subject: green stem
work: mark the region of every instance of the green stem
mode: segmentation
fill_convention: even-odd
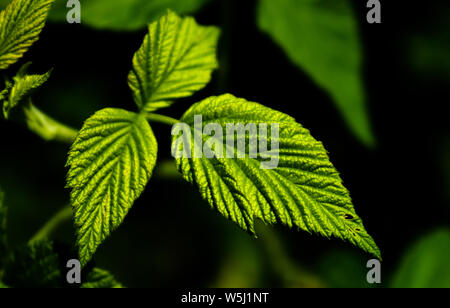
[[[38,135],[45,140],[50,141],[57,141],[69,144],[73,144],[78,134],[78,131],[59,122],[50,117],[36,107],[31,103],[24,109],[27,124],[29,129]]]
[[[147,120],[148,120],[151,122],[153,122],[165,124],[172,126],[180,123],[180,121],[170,117],[158,114],[151,113],[147,113],[146,116]]]
[[[73,214],[71,206],[65,206],[52,217],[29,241],[30,244],[50,237],[60,226],[66,222],[71,220]]]

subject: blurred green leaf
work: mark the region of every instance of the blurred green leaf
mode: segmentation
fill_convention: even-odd
[[[170,9],[180,14],[189,14],[195,12],[210,0],[90,0],[88,1],[82,1],[81,8],[81,22],[91,27],[100,29],[120,31],[130,31],[142,29],[148,24],[154,21],[163,15]],[[57,0],[53,8],[50,13],[49,20],[57,22],[66,22],[66,16],[69,10],[66,6],[67,0]]]
[[[434,232],[424,237],[412,245],[403,258],[399,267],[393,277],[391,286],[395,288],[450,288],[450,267],[448,263],[450,259],[450,229],[446,228]]]
[[[9,286],[32,288],[39,287],[58,288],[67,286],[65,274],[65,260],[57,249],[52,241],[43,240],[31,243],[16,250],[8,257],[3,278],[3,285],[0,281],[0,288]],[[108,272],[98,268],[94,268],[88,272],[80,288],[119,288],[123,286]]]
[[[292,61],[312,77],[314,81],[331,95],[354,134],[367,145],[372,146],[375,142],[366,105],[366,100],[362,77],[362,53],[358,33],[358,27],[349,0],[260,0],[258,12],[259,27],[269,34],[283,49]]]
[[[449,56],[450,48],[450,15],[449,13],[450,5],[441,3],[432,9],[431,14],[432,18],[422,21],[420,29],[409,37],[407,56],[409,63],[413,70],[426,80],[430,80],[434,83],[439,80],[450,84],[450,60]]]
[[[15,287],[57,287],[62,285],[62,278],[59,262],[59,258],[57,254],[54,250],[53,243],[48,241],[41,241],[32,245],[28,245],[18,249],[10,255],[6,263],[4,276],[3,280],[7,285]]]

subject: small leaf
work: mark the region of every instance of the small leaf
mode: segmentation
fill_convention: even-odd
[[[50,7],[54,0],[13,0],[0,14],[0,69],[6,69],[20,59],[33,43],[38,40],[40,33],[44,26]]]
[[[123,286],[107,271],[98,268],[94,268],[88,275],[87,277],[87,281],[82,283],[81,288],[123,288]]]
[[[123,110],[117,109],[105,109],[98,112],[85,123],[70,151],[67,164],[70,168],[67,178],[67,187],[72,188],[71,200],[74,211],[75,224],[79,249],[80,261],[84,265],[89,261],[98,247],[123,221],[134,202],[141,194],[150,178],[156,162],[157,150],[157,143],[153,133],[144,116]]]
[[[410,247],[402,259],[400,265],[394,275],[391,287],[398,288],[450,288],[450,268],[447,263],[450,259],[450,229],[444,228],[427,235],[416,242]]]
[[[375,142],[366,105],[366,101],[362,77],[362,55],[357,23],[349,0],[335,0],[331,1],[317,0],[259,0],[258,17],[259,27],[270,35],[276,43],[280,45],[292,61],[310,75],[315,82],[330,94],[352,131],[361,141],[370,146]]]
[[[191,96],[194,92],[203,88],[211,79],[212,71],[218,67],[216,56],[216,49],[220,30],[216,28],[199,26],[192,17],[180,18],[174,13],[170,11],[158,21],[153,23],[149,27],[149,33],[145,38],[142,45],[133,58],[133,68],[129,75],[129,85],[133,93],[134,99],[139,108],[149,112],[168,106],[176,99]]]
[[[178,135],[173,138],[173,154],[181,153],[190,154],[192,158],[185,156],[177,159],[177,165],[184,178],[198,187],[203,198],[207,200],[212,207],[225,217],[231,220],[250,233],[255,235],[254,220],[259,219],[268,224],[281,223],[289,227],[294,227],[329,238],[333,236],[348,241],[379,258],[380,252],[374,241],[365,230],[361,220],[356,214],[348,191],[343,185],[339,174],[331,163],[323,145],[312,137],[309,132],[289,116],[252,102],[229,95],[224,95],[219,97],[212,97],[194,105],[185,114],[180,121],[189,125],[191,138],[208,124],[217,123],[223,129],[222,136],[230,136],[226,126],[231,124],[254,125],[258,127],[262,124],[270,125],[266,133],[247,131],[244,139],[238,137],[233,145],[228,145],[218,132],[212,137],[202,133],[203,145],[211,145],[214,156],[210,159],[195,153],[199,146],[195,143],[191,144],[191,152]],[[249,150],[249,140],[259,140],[259,145],[279,140],[279,153],[271,153],[277,155],[279,160],[276,168],[271,169],[263,168],[262,162],[267,160],[269,151],[260,150],[257,157],[249,155],[249,151],[244,152],[236,146],[238,140],[245,141],[246,149]],[[235,157],[244,154],[241,158],[219,158],[231,156],[220,155],[225,147],[228,151],[231,146]],[[202,127],[196,128],[194,121],[196,115],[202,115]],[[271,132],[275,125],[279,125],[279,137]]]
[[[50,77],[51,71],[47,72],[46,74],[40,75],[26,75],[22,68],[17,75],[13,79],[13,81],[9,87],[8,91],[2,92],[4,97],[3,110],[4,117],[8,119],[12,110],[22,103],[27,101],[33,91],[43,85],[48,79]]]

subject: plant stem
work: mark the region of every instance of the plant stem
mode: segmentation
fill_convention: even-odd
[[[147,120],[148,120],[151,122],[153,122],[165,124],[172,126],[177,124],[181,122],[180,121],[170,117],[158,114],[151,113],[147,113],[146,116]]]
[[[24,109],[26,119],[25,119],[29,129],[38,135],[45,140],[50,141],[57,141],[65,143],[72,144],[75,140],[76,136],[78,135],[78,131],[55,120],[50,117],[36,107],[31,103]]]
[[[48,238],[49,238],[52,233],[59,227],[64,223],[70,220],[71,219],[73,214],[72,209],[70,206],[65,206],[52,217],[29,241],[29,244]]]

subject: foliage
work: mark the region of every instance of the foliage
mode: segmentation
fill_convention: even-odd
[[[134,56],[128,82],[135,102],[139,110],[135,112],[110,108],[99,111],[89,118],[78,133],[64,126],[47,116],[31,103],[32,91],[44,84],[50,76],[50,72],[43,75],[27,75],[25,64],[0,93],[4,116],[8,119],[12,110],[23,110],[29,128],[46,140],[58,140],[73,143],[68,156],[67,188],[71,188],[71,204],[73,208],[79,258],[85,269],[98,248],[122,223],[136,200],[143,192],[152,175],[156,163],[158,145],[149,122],[160,122],[172,125],[183,121],[195,136],[194,116],[201,115],[205,124],[217,123],[224,127],[228,124],[265,124],[270,127],[278,125],[281,134],[266,136],[266,144],[276,139],[280,144],[280,165],[275,169],[259,168],[271,152],[262,153],[256,158],[248,156],[237,148],[226,149],[237,155],[238,159],[220,159],[217,136],[202,135],[201,139],[211,145],[214,158],[177,158],[178,169],[187,181],[195,185],[211,207],[246,231],[256,236],[254,225],[255,217],[267,224],[281,224],[321,235],[328,238],[335,237],[345,240],[381,259],[379,249],[364,227],[354,208],[350,195],[321,142],[313,138],[310,132],[288,115],[228,94],[208,98],[192,106],[179,121],[152,112],[171,105],[177,99],[189,97],[206,86],[218,64],[216,53],[220,31],[215,27],[200,26],[192,17],[181,17],[169,10],[164,16],[150,24],[142,45]],[[334,66],[327,54],[320,58],[300,58],[299,62],[313,75],[329,77],[316,77],[318,83],[327,88],[340,104],[351,104],[342,109],[357,110],[358,123],[351,123],[366,143],[372,142],[362,98],[362,88],[358,74],[360,57],[355,36],[352,21],[345,18],[340,21],[350,33],[350,57],[336,56],[344,65],[344,73]],[[29,244],[18,250],[9,251],[0,279],[4,285],[13,287],[36,286],[60,287],[64,285],[61,257],[53,242],[43,239]],[[44,25],[52,1],[24,0],[13,0],[0,15],[0,69],[5,69],[18,60],[37,39]],[[81,287],[121,287],[119,283],[105,271],[95,268],[87,273],[87,280]],[[352,83],[352,94],[339,92],[337,87],[344,82]],[[265,137],[261,134],[249,132],[242,141],[247,142]],[[263,0],[259,13],[277,13],[278,7],[271,10]],[[175,150],[186,151],[174,138],[172,146]],[[261,24],[264,29],[272,28],[263,14]],[[142,20],[124,27],[129,30],[140,27]],[[195,5],[193,1],[185,3],[181,10],[191,10],[188,4]],[[103,3],[91,1],[92,8]],[[330,71],[323,71],[323,60]],[[3,211],[0,201],[0,223]],[[163,3],[153,14],[158,15]],[[116,12],[120,11],[120,7],[113,7]],[[311,7],[309,13],[316,13]]]
[[[395,288],[450,288],[450,270],[448,264],[450,257],[450,231],[447,227],[435,231],[427,235],[420,239],[410,247],[404,256],[397,270],[392,278],[391,286]]]
[[[153,118],[149,112],[168,105],[175,98],[184,97],[201,88],[209,81],[211,72],[216,67],[215,52],[218,31],[214,28],[199,26],[190,17],[182,19],[170,11],[167,15],[152,24],[142,46],[135,55],[129,81],[136,103],[140,109],[139,114],[119,110],[107,109],[99,112],[87,120],[71,149],[67,164],[70,168],[66,185],[72,189],[71,200],[74,208],[77,239],[82,264],[86,264],[99,246],[122,222],[135,200],[141,193],[150,178],[155,163],[157,144],[145,117]],[[244,123],[279,123],[281,132],[281,166],[274,172],[258,170],[257,161],[249,158],[234,160],[182,159],[177,162],[186,180],[195,184],[211,206],[249,232],[254,234],[253,219],[258,218],[269,224],[277,222],[328,237],[334,236],[348,241],[379,258],[380,253],[375,243],[365,230],[360,219],[355,212],[349,195],[321,143],[315,141],[305,129],[289,116],[229,95],[207,99],[195,105],[182,117],[181,122],[193,126],[194,115],[203,115],[205,123],[214,122],[222,125]],[[174,149],[180,147],[174,139]],[[249,139],[261,137],[250,134]]]

